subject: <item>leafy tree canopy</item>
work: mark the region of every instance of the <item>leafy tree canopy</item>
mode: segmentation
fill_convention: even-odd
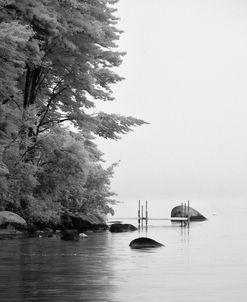
[[[98,101],[113,101],[111,85],[123,80],[114,70],[121,64],[124,53],[118,51],[116,43],[122,32],[116,27],[118,20],[115,16],[114,0],[0,0],[0,164],[2,171],[9,170],[9,177],[3,179],[0,172],[1,188],[1,208],[16,207],[28,217],[34,219],[36,211],[38,216],[47,217],[45,213],[50,212],[50,219],[56,219],[64,209],[73,212],[85,212],[89,209],[97,209],[103,213],[111,212],[110,204],[115,201],[111,199],[110,184],[114,166],[104,170],[101,164],[102,155],[93,141],[95,135],[111,139],[119,139],[120,135],[128,133],[134,127],[146,123],[140,119],[96,111]],[[77,133],[73,133],[63,127],[67,123],[73,126]]]
[[[41,131],[47,130],[52,124],[70,121],[79,129],[88,129],[98,135],[108,138],[117,138],[117,133],[124,133],[129,131],[131,126],[140,125],[145,122],[132,118],[126,118],[119,115],[109,115],[111,131],[105,131],[107,114],[91,114],[89,109],[94,108],[97,100],[113,101],[111,85],[123,79],[112,70],[121,64],[123,54],[116,50],[116,43],[121,32],[116,27],[117,19],[114,15],[115,11],[112,6],[116,1],[106,0],[16,0],[12,1],[4,1],[0,13],[0,19],[2,30],[0,37],[3,41],[1,60],[6,66],[4,74],[1,78],[3,88],[2,93],[4,97],[17,102],[19,107],[25,110],[31,105],[35,105],[37,118],[36,125],[36,135]]]

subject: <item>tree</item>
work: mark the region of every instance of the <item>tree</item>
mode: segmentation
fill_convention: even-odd
[[[95,114],[90,114],[90,109],[95,107],[96,100],[113,101],[111,85],[123,79],[112,70],[121,63],[123,54],[115,50],[116,42],[121,32],[115,26],[117,22],[112,5],[117,1],[106,0],[102,1],[98,0],[56,0],[52,1],[46,0],[13,0],[4,6],[0,15],[1,22],[7,24],[17,19],[16,25],[22,24],[30,38],[20,52],[22,58],[25,58],[25,72],[16,85],[11,85],[22,92],[22,99],[16,101],[23,110],[23,137],[29,137],[29,141],[22,144],[23,152],[27,151],[28,147],[36,138],[40,132],[48,130],[52,125],[69,121],[76,127],[80,129],[87,129],[98,135],[108,138],[108,133],[105,129],[105,121],[110,118],[111,124],[110,138],[116,138],[118,133],[128,132],[132,126],[144,124],[142,120],[131,118],[126,118],[119,115]]]
[[[25,62],[27,58],[23,50],[26,44],[33,34],[31,27],[21,24],[15,20],[9,20],[9,22],[5,22],[2,20],[0,24],[0,89],[0,100],[2,100],[0,108],[0,175],[5,175],[9,173],[6,166],[3,162],[3,155],[6,144],[8,144],[8,134],[13,132],[8,130],[10,123],[6,120],[13,118],[15,110],[9,103],[14,103],[15,107],[19,108],[18,102],[20,102],[20,91],[17,86],[18,79],[24,74]],[[3,183],[5,179],[1,178],[1,183]],[[2,11],[3,8],[0,6]]]
[[[113,166],[106,170],[101,167],[101,153],[93,142],[94,135],[112,139],[119,139],[120,135],[131,131],[132,127],[144,124],[142,120],[117,114],[98,113],[94,111],[98,101],[113,101],[111,85],[123,80],[114,70],[121,64],[124,53],[118,52],[116,42],[122,32],[116,28],[118,19],[114,16],[115,10],[113,6],[117,1],[109,0],[0,0],[0,113],[4,117],[0,129],[4,135],[0,156],[0,160],[7,165],[10,175],[7,182],[8,187],[5,199],[5,203],[24,211],[28,217],[33,215],[33,206],[40,214],[51,208],[50,217],[55,217],[63,207],[77,212],[92,208],[94,203],[104,213],[111,211],[108,205],[112,202],[109,182],[113,172]],[[74,134],[62,127],[66,123],[72,124],[78,133]]]
[[[37,147],[39,150],[39,156],[35,159],[35,163],[30,162],[26,163],[20,162],[16,164],[18,156],[18,150],[17,145],[12,145],[5,159],[10,171],[9,185],[5,207],[19,213],[30,222],[37,223],[47,223],[51,221],[58,223],[61,215],[65,213],[75,214],[82,213],[86,214],[88,213],[105,214],[112,213],[110,205],[117,202],[112,198],[115,194],[110,191],[110,179],[113,175],[113,169],[115,165],[105,169],[101,166],[102,154],[97,147],[87,135],[82,133],[74,133],[61,127],[55,127],[47,134],[42,134],[37,143]]]

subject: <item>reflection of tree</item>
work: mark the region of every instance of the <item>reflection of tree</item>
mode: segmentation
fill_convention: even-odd
[[[111,294],[114,290],[113,282],[112,259],[109,255],[110,253],[110,234],[106,233],[95,234],[90,235],[88,239],[77,242],[64,242],[57,239],[36,239],[17,241],[14,244],[15,253],[10,253],[8,257],[1,262],[1,278],[6,280],[5,289],[0,295],[2,301],[8,297],[10,301],[26,302],[27,301],[81,301],[108,302],[112,301]],[[13,251],[13,243],[8,242],[4,253],[6,256],[9,250]]]

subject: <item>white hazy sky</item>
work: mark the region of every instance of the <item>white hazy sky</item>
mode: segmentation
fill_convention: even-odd
[[[134,199],[167,198],[184,198],[182,199],[213,197],[247,198],[247,27],[247,1],[243,0],[120,0],[118,6],[118,15],[121,19],[118,28],[123,29],[124,33],[119,42],[119,50],[128,52],[118,73],[127,79],[113,87],[116,100],[98,107],[103,110],[141,118],[151,123],[135,129],[135,131],[123,137],[121,141],[98,140],[99,148],[105,153],[104,157],[108,164],[121,160],[112,182],[112,190],[119,194],[119,200]]]

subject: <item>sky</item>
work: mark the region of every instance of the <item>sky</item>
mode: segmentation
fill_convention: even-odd
[[[247,26],[247,1],[239,0],[121,0],[117,5],[118,11],[117,15],[121,18],[118,27],[124,31],[119,42],[119,50],[128,52],[117,72],[126,79],[113,87],[115,101],[98,105],[98,109],[143,119],[151,124],[138,127],[118,141],[97,139],[98,147],[103,151],[107,165],[120,160],[111,185],[113,191],[118,194],[118,199],[123,201],[143,199],[182,198],[186,200],[192,198],[247,198]]]

